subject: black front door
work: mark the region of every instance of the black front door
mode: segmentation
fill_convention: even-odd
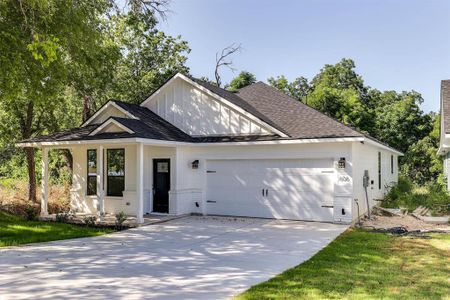
[[[169,212],[168,205],[169,200],[170,180],[170,159],[154,159],[153,162],[153,212],[167,213]]]

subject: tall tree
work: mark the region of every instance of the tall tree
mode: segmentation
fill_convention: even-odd
[[[311,87],[308,81],[305,77],[300,77],[296,78],[293,82],[289,82],[285,76],[283,75],[275,77],[268,78],[268,82],[271,86],[275,87],[290,96],[304,103],[307,103],[307,96],[311,89]]]
[[[293,82],[289,82],[286,77],[282,75],[275,78],[272,77],[268,79],[268,83],[289,95],[299,100],[344,123],[358,128],[363,131],[368,132],[372,125],[373,115],[372,117],[371,110],[367,109],[368,95],[368,88],[365,86],[361,76],[356,73],[354,62],[350,59],[343,59],[335,65],[325,65],[315,77],[309,82],[305,77],[298,77]]]
[[[224,67],[228,68],[233,71],[235,71],[231,57],[234,54],[242,51],[242,46],[239,44],[234,43],[230,45],[221,50],[220,55],[217,51],[216,56],[215,75],[216,85],[220,87],[221,87],[222,83],[220,72],[220,69]]]
[[[99,35],[100,19],[109,7],[109,1],[75,1],[37,0],[23,1],[3,0],[0,5],[0,63],[2,67],[0,78],[0,104],[5,113],[3,117],[18,125],[18,131],[22,140],[43,132],[45,121],[60,104],[52,99],[60,92],[67,81],[69,67],[69,63],[86,52],[85,45],[95,46]],[[34,148],[25,148],[28,169],[29,183],[29,199],[36,202],[36,184]]]
[[[432,116],[423,113],[419,105],[424,101],[418,92],[404,92],[398,93],[394,91],[377,92],[372,92],[374,107],[374,124],[369,132],[375,137],[397,149],[403,152],[407,152],[410,146],[429,135],[432,130],[433,124]]]
[[[253,74],[247,71],[242,71],[239,75],[232,79],[232,80],[229,85],[226,86],[227,89],[234,92],[235,91],[244,87],[252,84],[256,82],[256,76]]]
[[[438,152],[440,133],[440,115],[432,113],[429,116],[433,123],[433,127],[430,133],[410,146],[407,151],[403,160],[401,170],[407,177],[420,184],[423,184],[429,181],[438,182],[443,184],[443,165],[442,156],[438,155],[437,150]]]
[[[113,86],[108,95],[109,97],[116,98],[129,102],[138,103],[142,101],[152,92],[162,85],[165,81],[178,72],[186,73],[189,71],[185,63],[187,59],[186,55],[191,51],[188,44],[179,37],[173,37],[166,34],[156,28],[158,21],[152,10],[146,9],[134,9],[124,14],[118,15],[113,18],[115,30],[116,43],[120,45],[122,57],[118,60],[115,75],[112,82]]]

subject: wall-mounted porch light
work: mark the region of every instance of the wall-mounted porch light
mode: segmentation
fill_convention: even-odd
[[[341,157],[338,162],[338,168],[341,169],[345,169],[345,157]]]
[[[195,160],[191,163],[192,165],[192,169],[198,169],[199,165],[199,160]]]

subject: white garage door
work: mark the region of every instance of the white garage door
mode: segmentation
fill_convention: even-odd
[[[206,197],[208,214],[260,217],[267,218],[324,221],[333,221],[333,198],[335,175],[332,159],[322,159],[318,160],[308,159],[301,160],[212,160],[207,162],[207,192]]]

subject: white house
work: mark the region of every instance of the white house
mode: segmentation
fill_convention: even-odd
[[[177,74],[139,105],[112,100],[107,103],[79,128],[23,141],[20,145],[24,147],[38,147],[43,150],[42,213],[47,214],[48,184],[48,149],[67,148],[72,151],[74,163],[71,205],[75,211],[90,213],[113,213],[121,211],[135,215],[141,223],[145,213],[224,215],[350,223],[367,210],[363,176],[368,173],[367,197],[370,206],[375,205],[398,176],[398,158],[402,153],[333,119],[261,82],[256,83],[233,93],[188,76]]]
[[[449,174],[450,170],[449,168],[450,164],[450,80],[442,80],[441,83],[440,115],[440,144],[438,152],[443,157],[444,165],[444,174],[446,178],[447,182],[447,188],[450,192],[450,178]]]

